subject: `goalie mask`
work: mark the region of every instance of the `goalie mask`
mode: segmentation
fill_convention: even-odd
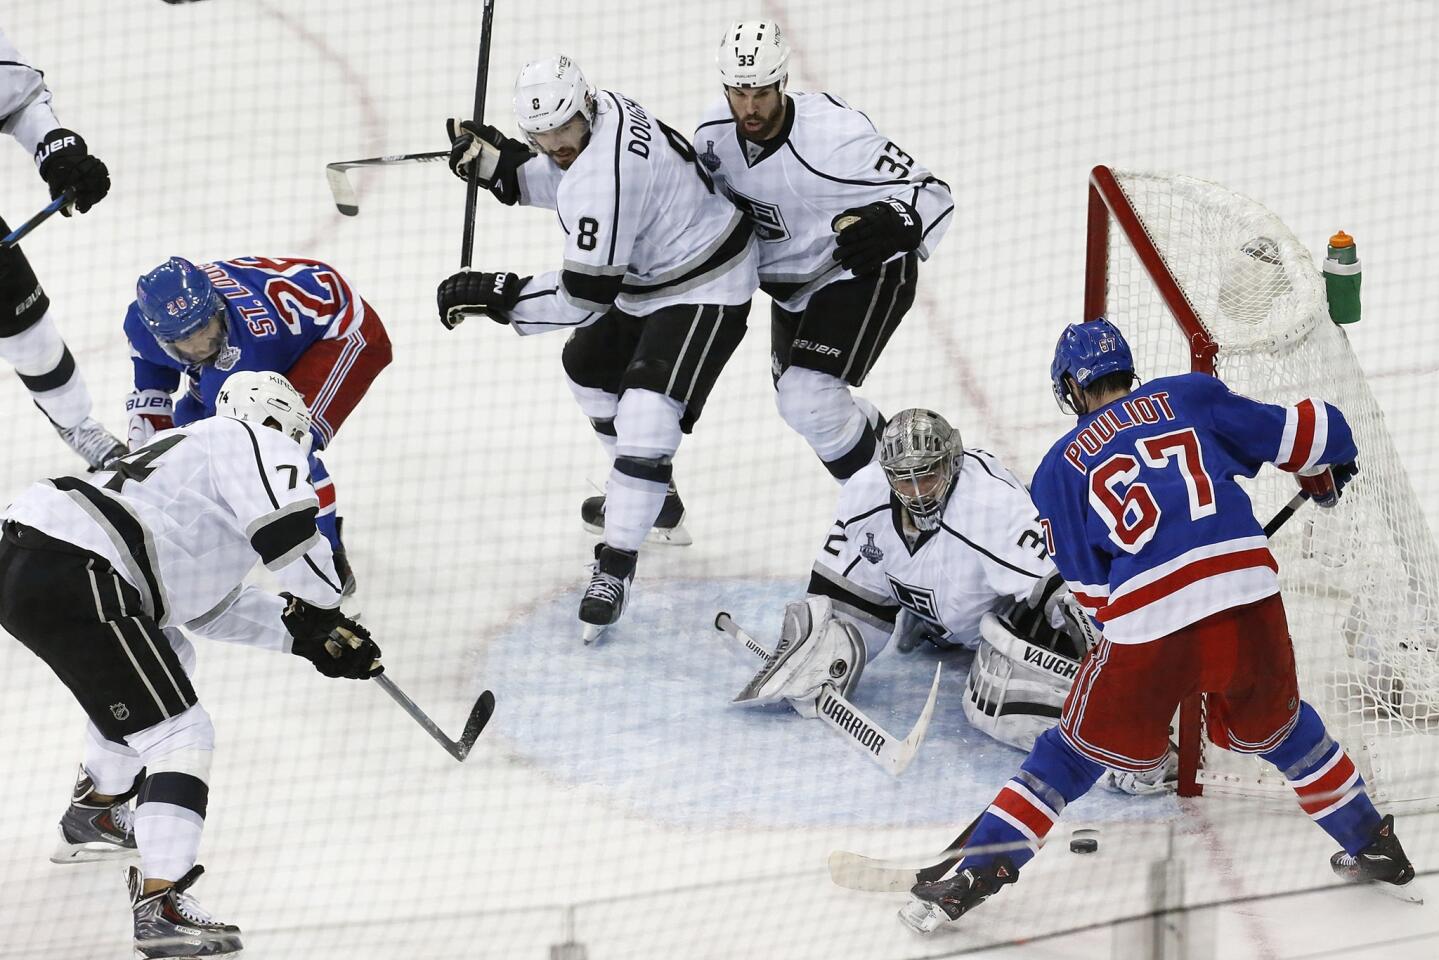
[[[521,71],[515,83],[514,109],[518,124],[530,144],[566,169],[587,143],[597,111],[595,91],[578,66],[568,56],[561,55],[528,63]]]
[[[909,514],[915,526],[922,531],[937,529],[945,506],[961,468],[963,449],[959,434],[936,412],[919,407],[902,411],[887,424],[880,440],[879,459],[891,489]]]

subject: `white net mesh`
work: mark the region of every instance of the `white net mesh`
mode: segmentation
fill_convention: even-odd
[[[1305,397],[1320,397],[1343,410],[1355,433],[1361,469],[1334,510],[1304,507],[1272,538],[1296,652],[1301,690],[1353,756],[1378,798],[1393,801],[1434,800],[1439,794],[1424,752],[1439,729],[1439,617],[1435,608],[1439,555],[1397,451],[1343,328],[1329,321],[1324,279],[1307,250],[1270,210],[1219,185],[1188,177],[1124,172],[1117,179],[1218,350],[1214,371],[1234,391],[1274,403],[1292,403]],[[1108,315],[1129,337],[1141,377],[1152,378],[1191,369],[1189,343],[1121,231],[1110,231]],[[1276,771],[1258,760],[1227,753],[1205,744],[1200,783],[1243,790],[1285,789]],[[1261,521],[1275,514],[1297,491],[1292,476],[1267,469],[1246,485]]]

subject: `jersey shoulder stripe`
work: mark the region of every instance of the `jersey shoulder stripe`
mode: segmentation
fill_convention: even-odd
[[[947,524],[941,522],[940,529],[964,543],[978,553],[986,557],[993,562],[1008,569],[1037,580],[1043,578],[1045,574],[1036,573],[1005,560],[966,537]]]
[[[48,480],[49,484],[69,496],[106,534],[123,556],[128,556],[133,563],[132,569],[144,586],[152,619],[163,624],[167,611],[163,590],[153,562],[154,553],[148,533],[140,521],[123,502],[74,477],[61,477]]]

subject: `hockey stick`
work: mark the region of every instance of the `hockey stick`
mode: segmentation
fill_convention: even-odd
[[[66,206],[74,202],[75,196],[73,188],[68,188],[28,220],[12,231],[0,241],[0,249],[8,249],[14,247],[24,237],[45,221]]]
[[[898,777],[911,762],[926,734],[936,705],[942,665],[936,663],[936,671],[925,706],[908,736],[898,741],[844,697],[830,684],[823,684],[817,702],[818,718],[843,736],[845,740],[892,775]],[[774,655],[739,626],[728,613],[722,611],[715,616],[715,627],[730,639],[732,652],[743,655],[754,655],[769,664]]]
[[[485,0],[482,21],[482,29],[478,61],[473,118],[477,123],[483,123],[487,89],[487,80],[494,7],[494,0]],[[480,164],[475,162],[470,164],[469,176],[467,181],[465,218],[462,243],[461,266],[462,270],[471,268],[478,192],[478,172]]]
[[[848,851],[835,851],[831,853],[828,864],[832,881],[839,886],[862,891],[879,892],[907,892],[917,883],[938,880],[956,866],[963,855],[962,848],[979,821],[978,815],[942,852],[929,858],[929,865],[919,867],[868,857]],[[1264,525],[1265,537],[1272,537],[1310,497],[1307,492],[1300,491]]]
[[[355,216],[359,213],[357,193],[347,175],[348,170],[358,167],[369,167],[431,162],[447,158],[449,151],[388,155],[347,161],[333,162],[326,165],[326,176],[338,211],[345,216]]]
[[[1271,537],[1277,532],[1310,497],[1308,492],[1301,490],[1265,524],[1263,531],[1266,538]]]
[[[463,762],[492,715],[495,707],[495,696],[488,690],[482,692],[472,708],[458,741],[452,740],[401,690],[387,674],[383,673],[373,678],[404,710],[457,760]]]

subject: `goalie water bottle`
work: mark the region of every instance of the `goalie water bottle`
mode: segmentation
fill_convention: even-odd
[[[1341,230],[1330,238],[1326,257],[1323,267],[1330,317],[1337,325],[1359,322],[1361,314],[1360,296],[1361,274],[1361,265],[1357,257],[1357,249],[1353,238]]]

